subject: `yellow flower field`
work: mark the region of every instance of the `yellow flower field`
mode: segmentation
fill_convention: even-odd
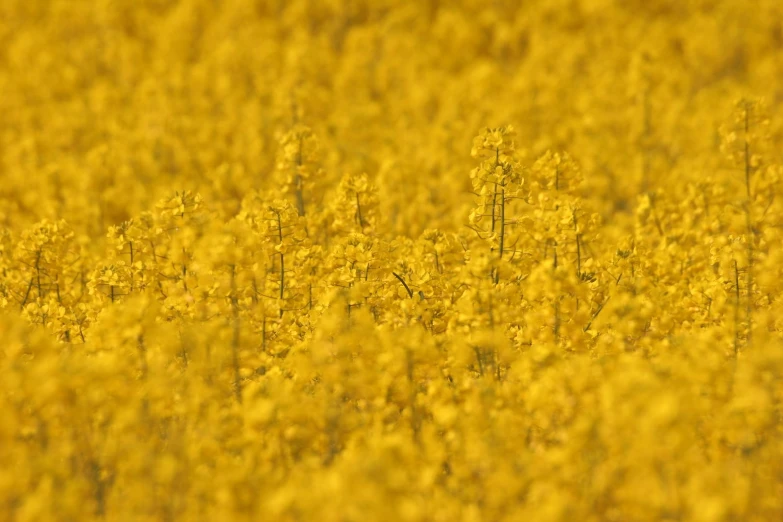
[[[769,0],[1,0],[0,19],[0,521],[339,521],[618,521],[781,521],[783,512],[783,2]]]

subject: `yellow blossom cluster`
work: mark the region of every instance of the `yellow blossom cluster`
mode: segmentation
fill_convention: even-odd
[[[19,521],[465,521],[770,521],[783,519],[783,113],[783,4],[778,0],[416,0],[1,0],[0,13],[0,521]]]

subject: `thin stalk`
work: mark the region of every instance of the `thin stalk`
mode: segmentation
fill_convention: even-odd
[[[285,259],[284,254],[280,252],[280,276],[279,293],[280,307],[279,314],[281,318],[283,315],[282,301],[284,297],[285,285]],[[277,217],[278,231],[279,239],[282,246],[283,236],[281,220],[280,214],[278,212]]]
[[[749,204],[746,214],[747,228],[748,228],[746,241],[747,253],[746,286],[746,320],[748,330],[746,344],[750,344],[752,335],[752,322],[753,300],[752,296],[753,282],[753,235],[750,212],[751,212]]]
[[[473,346],[476,357],[477,362],[480,376],[484,376],[484,372],[482,356],[480,349],[478,346]]]
[[[745,209],[746,219],[746,237],[747,257],[746,284],[747,299],[746,302],[746,318],[748,330],[746,344],[750,344],[752,333],[752,307],[753,309],[752,294],[753,262],[753,237],[754,235],[752,225],[752,201],[751,178],[752,171],[750,145],[749,142],[749,128],[750,124],[749,119],[750,106],[746,103],[744,114],[744,128],[745,134],[744,153],[745,175],[747,204]]]
[[[492,218],[491,226],[491,230],[494,234],[496,223],[496,210],[498,191],[498,183],[494,181],[494,190],[492,202],[492,210],[491,214]],[[496,168],[500,165],[499,160],[499,148],[496,148],[496,156],[494,168]]]
[[[499,184],[495,183],[494,191],[492,200],[491,221],[491,232],[494,233],[496,224],[496,204],[498,193],[498,185]]]
[[[133,268],[134,258],[133,242],[131,241],[127,244],[129,245],[130,265],[130,291],[132,292],[134,288]]]
[[[362,228],[364,227],[364,222],[362,214],[359,194],[360,193],[356,192],[355,199],[356,200],[357,212],[356,216],[357,216],[359,226]]]
[[[297,165],[295,177],[296,195],[297,209],[300,216],[305,216],[305,211],[304,200],[302,190],[302,180],[298,170],[302,166],[303,160],[302,161],[303,150],[303,139],[300,135],[298,144]]]
[[[506,208],[505,189],[504,184],[501,184],[500,195],[501,199],[500,204],[500,226],[499,249],[499,257],[502,259],[504,252],[505,228],[505,212]]]
[[[236,276],[236,269],[235,265],[231,265],[230,269],[231,281],[231,295],[230,299],[232,310],[233,321],[232,342],[232,362],[234,373],[234,386],[235,396],[238,403],[242,404],[242,388],[239,357],[240,343],[240,321],[237,295]]]
[[[30,293],[33,285],[34,283],[34,278],[31,277],[28,284],[26,292],[21,304],[21,309],[25,309],[24,308],[29,298]]]
[[[41,275],[40,264],[40,260],[42,255],[42,251],[40,249],[37,253],[35,264],[36,276],[36,285],[39,299],[43,297],[42,292]]]
[[[578,233],[578,220],[576,210],[573,211],[574,228],[576,235],[577,260],[577,276],[581,279],[581,234]]]
[[[592,315],[590,320],[583,329],[583,332],[587,332],[590,328],[593,322],[598,316],[604,308],[607,303],[608,303],[609,299],[609,297],[607,297],[607,298],[596,310]]]
[[[394,272],[392,272],[393,276],[402,284],[408,294],[410,298],[413,298],[413,292],[401,276]]]
[[[735,315],[734,320],[735,324],[734,345],[734,351],[735,359],[738,355],[739,349],[739,338],[740,334],[739,329],[740,292],[739,283],[739,271],[737,261],[734,259],[735,285]]]

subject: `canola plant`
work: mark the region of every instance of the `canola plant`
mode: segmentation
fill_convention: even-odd
[[[783,5],[778,0],[1,0],[0,16],[0,520],[9,521],[644,521],[771,521],[783,518]]]

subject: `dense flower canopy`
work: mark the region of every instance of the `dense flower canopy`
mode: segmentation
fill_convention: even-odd
[[[762,521],[783,519],[783,82],[783,4],[778,0],[454,0],[1,0],[0,22],[0,519],[12,521],[365,521]]]

